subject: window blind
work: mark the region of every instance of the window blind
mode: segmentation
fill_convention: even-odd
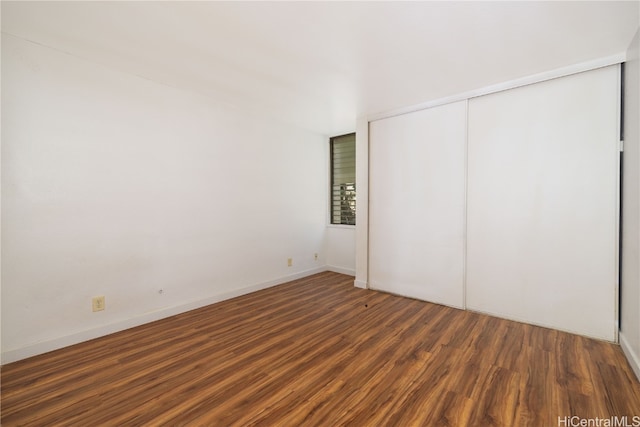
[[[355,161],[356,157],[355,148],[355,133],[336,137],[330,139],[331,163],[331,223],[336,224],[355,225],[356,192],[355,173]]]

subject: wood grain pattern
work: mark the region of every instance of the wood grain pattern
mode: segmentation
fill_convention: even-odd
[[[575,335],[354,287],[350,276],[326,272],[2,367],[1,404],[3,426],[86,425],[301,426],[557,426],[559,416],[600,417],[640,416],[640,386],[618,346]]]

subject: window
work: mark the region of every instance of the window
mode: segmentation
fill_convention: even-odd
[[[336,224],[355,225],[356,213],[356,203],[355,162],[356,157],[355,148],[355,133],[331,138],[330,141],[331,165],[331,223]]]

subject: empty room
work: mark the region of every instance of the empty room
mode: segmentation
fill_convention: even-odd
[[[3,426],[640,426],[640,1],[418,2],[1,1],[1,142],[0,421]]]

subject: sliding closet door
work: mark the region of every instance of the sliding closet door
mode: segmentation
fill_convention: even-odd
[[[457,307],[463,307],[465,173],[466,101],[372,122],[369,133],[370,148],[369,217],[369,282],[371,288]]]
[[[468,308],[504,317],[608,340],[616,340],[617,244],[619,79],[619,66],[613,66],[473,99],[469,101],[468,122],[468,161],[467,286],[466,301]]]

